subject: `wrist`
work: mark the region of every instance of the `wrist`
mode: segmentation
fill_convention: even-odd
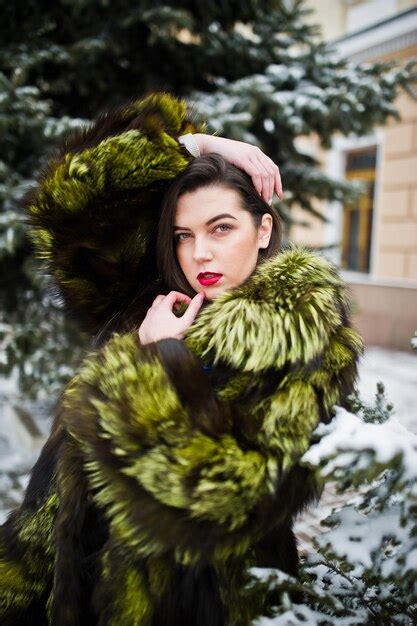
[[[183,145],[188,152],[195,158],[201,156],[201,153],[199,145],[196,139],[196,135],[192,133],[187,133],[187,134],[179,136],[177,139],[179,143]]]
[[[140,345],[146,345],[150,343],[154,343],[168,339],[184,340],[182,334],[167,336],[166,335],[162,336],[158,335],[154,336],[144,336],[139,333],[138,332],[138,336]]]
[[[205,154],[208,152],[207,147],[207,135],[202,133],[194,133],[193,136],[198,146],[201,155]]]

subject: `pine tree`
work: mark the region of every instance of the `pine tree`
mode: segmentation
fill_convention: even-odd
[[[0,194],[2,201],[0,217],[0,287],[1,300],[0,319],[0,372],[9,373],[16,367],[22,393],[33,398],[37,391],[43,391],[44,397],[59,390],[73,372],[72,365],[81,357],[85,340],[62,315],[60,304],[48,292],[45,277],[40,273],[32,255],[26,236],[22,201],[32,181],[33,172],[39,164],[43,152],[67,130],[80,123],[68,117],[56,118],[52,116],[50,103],[42,99],[39,88],[21,85],[22,73],[16,70],[11,79],[0,73],[1,84],[0,122],[2,129],[2,159],[0,163]]]
[[[0,65],[0,123],[1,133],[0,190],[1,205],[0,222],[0,373],[9,375],[16,368],[21,390],[27,395],[56,392],[70,376],[88,341],[63,319],[59,304],[45,290],[45,280],[36,270],[25,234],[21,198],[36,176],[48,154],[67,129],[91,119],[99,110],[160,88],[188,98],[210,123],[209,129],[232,138],[257,144],[280,165],[287,199],[275,205],[287,225],[292,221],[291,208],[298,204],[321,219],[325,219],[313,206],[314,198],[343,200],[352,196],[353,187],[343,182],[331,180],[319,170],[316,160],[298,149],[296,138],[313,133],[326,148],[335,132],[362,134],[396,114],[394,101],[400,89],[409,89],[416,77],[412,66],[401,69],[380,63],[355,68],[336,60],[330,48],[321,41],[319,29],[309,23],[304,0],[249,0],[164,2],[160,0],[123,1],[85,0],[48,2],[19,0],[2,6]]]

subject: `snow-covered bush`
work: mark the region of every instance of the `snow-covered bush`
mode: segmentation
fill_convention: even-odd
[[[329,529],[314,539],[314,546],[317,552],[308,555],[303,562],[299,582],[275,570],[253,570],[256,579],[269,587],[271,602],[278,587],[276,616],[258,621],[257,626],[289,626],[295,624],[352,626],[362,624],[379,626],[398,624],[410,626],[417,623],[417,435],[403,427],[392,413],[393,407],[386,402],[383,384],[378,382],[375,407],[366,407],[356,394],[351,396],[351,412],[336,406],[336,416],[329,425],[322,424],[315,430],[318,440],[303,457],[303,462],[319,471],[325,480],[335,481],[339,493],[355,488],[356,496],[322,522]],[[291,591],[303,593],[304,603],[290,602]]]

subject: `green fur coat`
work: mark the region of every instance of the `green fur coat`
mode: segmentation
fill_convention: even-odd
[[[350,303],[346,288],[335,267],[323,257],[293,243],[259,266],[250,278],[204,306],[182,340],[167,339],[141,347],[135,326],[121,328],[111,324],[142,290],[161,288],[153,254],[159,202],[170,181],[193,159],[176,139],[181,134],[206,130],[194,120],[185,102],[166,93],[156,93],[99,117],[91,127],[74,137],[50,162],[28,202],[30,234],[38,255],[44,260],[68,313],[96,338],[107,328],[106,340],[90,352],[63,393],[51,433],[32,472],[23,503],[0,529],[0,624],[135,626],[250,626],[260,615],[270,615],[277,597],[252,580],[251,567],[276,567],[297,576],[298,556],[292,525],[295,515],[320,496],[320,479],[298,461],[312,442],[312,434],[318,422],[331,420],[334,404],[343,405],[356,384],[358,359],[364,348],[360,335],[350,326]],[[120,122],[131,125],[120,134]]]

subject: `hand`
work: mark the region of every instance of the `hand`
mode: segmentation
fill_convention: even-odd
[[[280,174],[278,166],[256,146],[243,142],[201,133],[196,133],[194,137],[199,147],[201,154],[208,154],[212,152],[216,152],[220,154],[228,161],[243,170],[251,176],[255,188],[265,201],[271,204],[274,192],[281,198],[283,197],[283,192]]]
[[[176,291],[172,291],[165,295],[159,295],[155,298],[144,319],[140,327],[138,332],[140,343],[143,345],[166,338],[173,338],[182,339],[184,333],[192,323],[201,307],[205,295],[204,291],[197,294],[192,299],[185,294]],[[173,312],[173,308],[177,301],[188,303],[188,308],[181,317],[177,317]]]

